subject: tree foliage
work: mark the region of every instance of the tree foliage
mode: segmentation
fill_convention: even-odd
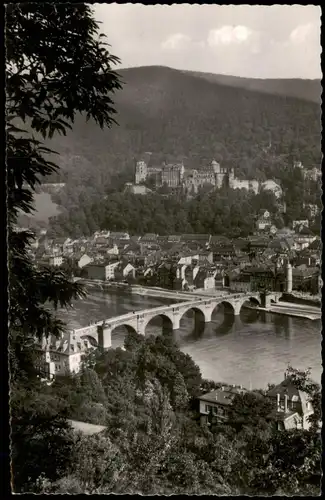
[[[82,490],[91,493],[164,494],[271,495],[280,491],[284,494],[318,494],[320,479],[320,434],[314,430],[277,431],[267,418],[273,407],[262,390],[237,396],[233,401],[228,423],[214,427],[200,426],[198,415],[189,397],[201,390],[213,390],[219,384],[202,380],[200,372],[192,361],[181,352],[170,335],[138,339],[130,333],[125,342],[129,350],[111,349],[101,354],[94,367],[106,396],[103,406],[106,410],[106,429],[102,437],[85,439],[79,443],[76,449],[76,458],[68,468],[64,478],[44,487],[44,491],[55,493],[66,491],[76,493],[76,484],[82,484]],[[88,385],[84,385],[83,380],[93,380],[93,372],[86,369],[75,378],[79,381],[79,415],[83,415],[82,405],[89,401]],[[78,384],[74,386],[64,381],[65,396],[55,383],[50,388],[53,397],[63,397],[64,401],[69,401],[69,393],[74,393]],[[102,390],[97,388],[91,397],[95,399]],[[290,368],[300,380],[302,372]]]
[[[33,236],[31,232],[17,230],[17,218],[20,213],[27,215],[33,214],[33,199],[35,191],[45,177],[58,171],[58,165],[54,162],[55,152],[43,143],[59,134],[65,134],[73,125],[76,113],[80,113],[86,120],[92,119],[100,127],[109,127],[114,123],[112,93],[121,88],[118,77],[111,67],[119,60],[110,54],[88,5],[46,4],[7,4],[6,9],[6,109],[8,238],[9,250],[9,284],[10,304],[9,308],[12,405],[12,460],[15,489],[24,492],[32,488],[38,474],[44,470],[48,478],[55,480],[62,469],[61,465],[70,455],[65,446],[70,442],[65,430],[64,415],[59,413],[46,413],[49,409],[48,402],[36,398],[32,407],[27,405],[24,398],[14,401],[15,391],[22,388],[28,393],[32,384],[33,368],[33,342],[35,337],[58,335],[64,330],[65,325],[53,315],[53,310],[60,306],[68,307],[73,299],[83,296],[85,292],[79,284],[69,281],[61,271],[45,268],[36,268],[28,256],[27,249]]]
[[[98,27],[91,14],[91,9],[86,6],[45,4],[41,6],[34,4],[11,4],[6,7],[6,77],[7,170],[9,233],[8,237],[9,249],[10,301],[9,315],[11,332],[22,332],[26,335],[58,334],[63,326],[44,306],[48,301],[55,307],[59,304],[67,307],[73,299],[84,294],[79,284],[68,282],[62,273],[48,269],[36,270],[26,255],[26,250],[32,234],[17,231],[15,227],[19,211],[29,215],[33,210],[33,193],[43,177],[58,170],[58,166],[49,159],[49,154],[54,153],[30,132],[41,134],[45,140],[57,133],[65,134],[67,128],[71,128],[77,112],[84,113],[87,119],[91,118],[102,127],[111,125],[114,111],[110,94],[120,87],[118,77],[110,68],[118,60],[108,52],[102,37],[98,37]]]

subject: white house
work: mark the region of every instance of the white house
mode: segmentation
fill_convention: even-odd
[[[119,249],[117,245],[115,244],[113,244],[112,247],[108,248],[106,251],[107,254],[112,255],[119,255]]]
[[[199,261],[199,254],[196,254],[192,252],[188,252],[190,253],[184,253],[180,258],[178,262],[179,265],[185,265],[183,264],[190,265],[191,265],[193,260]]]
[[[123,277],[126,277],[130,275],[131,274],[134,278],[135,276],[135,267],[131,264],[129,263],[122,267],[122,271]]]
[[[50,265],[59,267],[60,266],[63,264],[63,256],[61,255],[53,255],[49,257],[49,263]]]
[[[108,280],[113,280],[115,277],[115,271],[120,264],[119,260],[114,262],[110,263],[105,266],[105,279]]]
[[[300,229],[298,234],[296,235],[295,239],[300,246],[301,249],[307,248],[312,242],[316,240],[316,237],[308,227],[305,226]]]
[[[179,279],[185,280],[186,279],[185,274],[185,272],[188,266],[186,262],[185,264],[184,264],[177,268],[176,277]],[[191,264],[191,263],[192,262],[188,263]],[[180,264],[179,262],[178,264]]]
[[[271,227],[272,225],[271,215],[269,211],[264,209],[259,211],[256,224],[257,230],[263,230]]]
[[[279,198],[283,195],[281,186],[271,179],[264,181],[261,185],[261,190],[268,191],[272,191],[276,198]]]
[[[298,228],[296,227],[300,228],[305,227],[309,227],[309,223],[308,219],[304,219],[306,220],[294,220],[292,224],[293,229]]]
[[[104,230],[100,231],[96,231],[93,236],[95,237],[93,238],[101,237],[108,238],[110,235],[110,231],[108,230]]]
[[[61,376],[79,372],[81,367],[82,361],[86,354],[97,347],[96,342],[88,337],[80,338],[76,338],[73,332],[66,332],[61,338],[51,337],[47,339],[43,338],[41,342],[35,341],[35,351],[38,355],[36,358],[35,365],[39,373],[42,378],[52,379],[56,376]]]
[[[93,261],[93,258],[87,255],[88,254],[84,254],[78,259],[77,264],[79,268],[82,268],[88,264]]]
[[[309,430],[310,426],[309,418],[314,412],[310,399],[307,393],[297,388],[290,377],[285,374],[284,380],[279,384],[267,392],[267,397],[274,403],[274,409],[270,416],[275,417],[278,430],[288,430],[293,428]]]

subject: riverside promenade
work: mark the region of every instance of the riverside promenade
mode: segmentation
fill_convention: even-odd
[[[196,298],[209,297],[207,298],[223,295],[228,295],[232,292],[226,289],[222,289],[185,291],[170,290],[158,287],[146,287],[139,285],[131,285],[121,282],[104,282],[101,280],[91,280],[80,278],[74,278],[74,281],[82,284],[89,288],[104,290],[120,290],[139,295],[161,298],[166,298],[175,301],[181,301],[192,300]]]
[[[259,307],[254,307],[254,309],[270,313],[285,315],[293,317],[303,318],[313,320],[319,320],[321,317],[321,310],[319,307],[302,304],[298,304],[293,302],[285,302],[280,300],[278,303],[274,304],[267,308]]]

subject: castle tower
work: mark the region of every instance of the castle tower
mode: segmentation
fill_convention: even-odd
[[[211,163],[211,167],[212,167],[215,174],[221,173],[220,172],[220,164],[214,160]]]
[[[292,291],[292,267],[289,261],[289,259],[286,266],[286,291],[287,293],[291,293]]]
[[[147,164],[143,161],[141,160],[136,163],[135,176],[135,184],[138,184],[146,180],[147,176]]]
[[[183,161],[182,160],[180,167],[180,182],[182,182],[184,177],[185,169]]]

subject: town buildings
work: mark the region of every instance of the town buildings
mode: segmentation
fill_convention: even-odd
[[[292,267],[292,290],[317,293],[321,285],[320,275],[321,251],[320,238],[311,232],[307,226],[296,225],[294,230],[286,228],[277,231],[275,235],[265,232],[265,227],[271,224],[271,214],[266,210],[261,210],[257,215],[257,223],[261,229],[254,235],[244,238],[230,239],[223,236],[207,234],[176,234],[161,236],[152,232],[142,235],[131,235],[126,231],[98,231],[94,235],[73,240],[68,238],[46,239],[46,235],[42,235],[38,238],[39,244],[37,248],[29,248],[30,257],[38,267],[42,265],[60,267],[64,266],[71,271],[74,276],[103,281],[138,281],[144,284],[180,290],[223,288],[239,291],[257,291],[267,288],[279,291],[288,291],[287,271],[286,266],[288,261]]]

